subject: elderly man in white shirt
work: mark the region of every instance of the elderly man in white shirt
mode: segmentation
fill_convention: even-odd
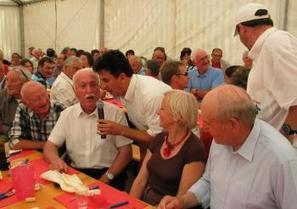
[[[53,84],[52,89],[51,87],[50,98],[52,103],[57,103],[62,104],[65,108],[70,106],[78,102],[75,95],[73,87],[73,79],[72,81],[73,76],[76,72],[82,68],[81,62],[79,58],[75,56],[71,56],[66,59],[66,60],[64,64],[63,70],[59,75]]]
[[[160,202],[159,209],[166,209],[189,208],[201,203],[206,209],[209,205],[211,209],[251,209],[255,208],[260,209],[295,209],[297,204],[297,156],[295,150],[286,139],[275,129],[264,121],[255,118],[258,110],[245,91],[239,87],[228,85],[224,85],[209,92],[204,98],[201,105],[202,115],[203,120],[206,127],[214,138],[205,172],[202,177],[190,188],[186,194],[179,198],[167,196]]]
[[[60,116],[45,145],[44,150],[44,157],[50,162],[53,169],[67,171],[68,165],[58,156],[57,149],[66,141],[66,151],[72,161],[70,165],[90,176],[113,186],[119,189],[124,189],[126,174],[124,170],[131,159],[131,140],[122,136],[112,135],[108,135],[104,139],[100,134],[97,128],[98,113],[97,112],[97,102],[100,97],[99,80],[98,75],[90,68],[79,70],[73,77],[74,83],[74,89],[79,102],[63,111]],[[110,120],[123,125],[127,127],[127,122],[123,111],[114,105],[104,102],[103,110],[106,119]]]
[[[297,86],[297,39],[287,32],[279,30],[273,27],[273,23],[268,10],[264,5],[256,3],[250,3],[240,8],[237,14],[235,35],[239,35],[241,41],[249,50],[249,56],[253,61],[253,66],[249,75],[247,86],[247,91],[252,98],[257,102],[260,109],[259,117],[273,126],[278,130],[282,130],[288,139],[293,140],[293,134],[297,132],[297,96],[296,92]]]

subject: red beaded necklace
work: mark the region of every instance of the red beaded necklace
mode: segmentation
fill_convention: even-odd
[[[165,136],[165,145],[166,145],[163,149],[162,154],[163,152],[164,157],[169,157],[173,149],[180,144],[185,140],[188,134],[188,132],[186,132],[184,136],[182,136],[180,140],[179,140],[175,143],[173,144],[168,141],[168,135]]]

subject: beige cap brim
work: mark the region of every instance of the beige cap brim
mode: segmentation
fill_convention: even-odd
[[[239,34],[237,28],[238,23],[235,27],[233,36],[235,37],[236,36]]]

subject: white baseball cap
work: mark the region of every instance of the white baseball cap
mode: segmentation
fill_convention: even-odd
[[[246,22],[249,21],[261,19],[265,19],[270,18],[270,15],[268,10],[267,7],[262,4],[256,3],[248,3],[240,8],[237,13],[236,16],[236,26],[240,23]],[[234,35],[235,37],[238,33],[237,28],[235,28]],[[260,12],[258,12],[262,10],[262,11],[265,10],[267,11],[266,13]]]

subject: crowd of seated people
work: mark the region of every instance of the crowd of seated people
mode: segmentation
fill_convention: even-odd
[[[122,190],[152,205],[165,209],[189,208],[200,204],[205,208],[222,204],[220,196],[224,194],[228,207],[234,202],[237,208],[243,208],[240,198],[245,197],[252,204],[257,201],[270,205],[269,199],[287,206],[288,200],[280,195],[277,200],[273,199],[275,194],[288,194],[289,190],[296,194],[296,185],[285,180],[296,178],[296,152],[278,130],[255,117],[260,110],[247,93],[250,89],[249,76],[257,64],[246,50],[242,56],[242,65],[229,64],[223,57],[223,49],[216,47],[209,51],[200,48],[194,49],[187,47],[182,48],[178,59],[169,58],[164,47],[159,46],[152,49],[152,55],[148,60],[131,48],[125,54],[118,50],[108,49],[104,47],[89,52],[81,49],[66,47],[60,52],[56,53],[55,49],[49,48],[44,52],[39,48],[29,47],[27,56],[23,58],[17,53],[12,53],[9,63],[4,58],[3,53],[0,49],[0,132],[8,141],[10,149],[32,149],[43,151],[45,158],[53,169],[65,172],[71,166],[103,182]],[[137,173],[130,189],[125,185],[127,181],[126,168],[132,158],[131,143],[139,144],[141,157]],[[121,102],[125,108],[125,112],[120,108],[105,101],[105,92]],[[248,26],[239,24],[235,31],[242,37]],[[253,194],[259,192],[263,199],[252,198],[245,189],[249,185]],[[105,118],[99,118],[97,108],[102,108]],[[267,169],[259,169],[263,158],[267,165]],[[254,176],[257,183],[266,183],[260,188],[252,180]],[[192,133],[199,125],[200,133]],[[261,172],[266,178],[257,176],[257,171]],[[230,186],[230,194],[223,193]],[[238,183],[241,178],[245,179],[242,184]],[[269,185],[274,178],[277,183]],[[64,156],[59,152],[63,147]],[[268,151],[264,153],[259,150],[264,149]],[[236,178],[234,185],[231,178]],[[209,203],[210,196],[213,202]]]
[[[18,93],[11,97],[16,99],[8,101],[14,104],[9,111],[1,104],[1,120],[3,132],[10,140],[10,148],[35,149],[42,150],[44,145],[56,123],[61,111],[78,103],[77,96],[73,83],[73,76],[82,68],[94,66],[95,70],[105,60],[99,59],[108,51],[105,47],[98,50],[92,50],[92,53],[74,48],[66,47],[58,54],[51,48],[47,49],[45,54],[41,49],[29,47],[27,58],[21,58],[17,53],[13,53],[11,59],[11,65],[7,65],[7,70],[17,68],[14,72],[3,73],[3,77],[8,78],[7,87],[9,93],[11,79],[11,75],[19,76],[22,81],[29,81],[32,76],[32,81],[28,84],[30,88],[25,86],[21,98],[21,89],[23,82],[19,84]],[[136,87],[150,92],[149,85],[154,85],[159,94],[146,95],[150,100],[143,98],[144,106],[150,105],[150,111],[146,117],[145,112],[148,110],[134,109],[135,105],[138,106],[139,98],[136,98],[135,103],[131,104],[123,102],[128,108],[128,114],[130,121],[134,122],[137,128],[142,131],[142,135],[135,133],[122,135],[129,138],[138,141],[141,148],[143,143],[147,145],[142,150],[142,160],[143,160],[148,146],[158,133],[167,127],[161,127],[159,124],[160,119],[158,113],[161,107],[162,95],[171,88],[174,89],[187,90],[191,78],[189,74],[192,71],[198,71],[197,61],[191,58],[192,49],[188,48],[184,48],[181,52],[181,62],[175,61],[167,56],[163,47],[156,47],[153,51],[152,59],[146,61],[144,66],[140,55],[135,55],[134,50],[129,49],[126,53],[127,61],[115,59],[115,62],[120,62],[132,71],[128,74],[127,81],[134,74],[146,75],[154,77],[157,81],[140,81],[144,83]],[[129,91],[124,94],[120,94],[116,93],[116,86],[106,87],[104,77],[103,77],[101,88],[108,91],[116,96],[121,96],[128,100]],[[132,112],[139,111],[139,116],[143,118],[148,117],[143,121],[135,118]],[[114,133],[116,129],[111,128],[113,133],[109,132],[108,129],[104,130],[108,135],[121,135],[120,133]],[[42,88],[50,90],[50,100],[46,100],[47,94]],[[4,120],[8,112],[10,115],[9,121]],[[201,149],[199,156],[205,156],[203,149]],[[196,115],[196,109],[192,109],[193,115]],[[112,68],[112,66],[105,65],[102,67]],[[19,72],[25,73],[26,79]],[[150,144],[148,153],[152,152]],[[126,88],[120,86],[121,91]],[[133,91],[143,91],[140,89],[136,89]],[[170,193],[174,196],[178,192]],[[158,204],[159,200],[151,204]],[[115,74],[115,78],[121,77]],[[189,186],[186,187],[182,186],[183,190]],[[128,105],[132,105],[131,110]],[[145,133],[149,135],[141,136]],[[134,83],[133,78],[130,82]],[[108,122],[103,125],[107,126]],[[181,177],[176,181],[180,181]],[[162,195],[166,195],[166,191]],[[101,127],[99,129],[103,131]]]

